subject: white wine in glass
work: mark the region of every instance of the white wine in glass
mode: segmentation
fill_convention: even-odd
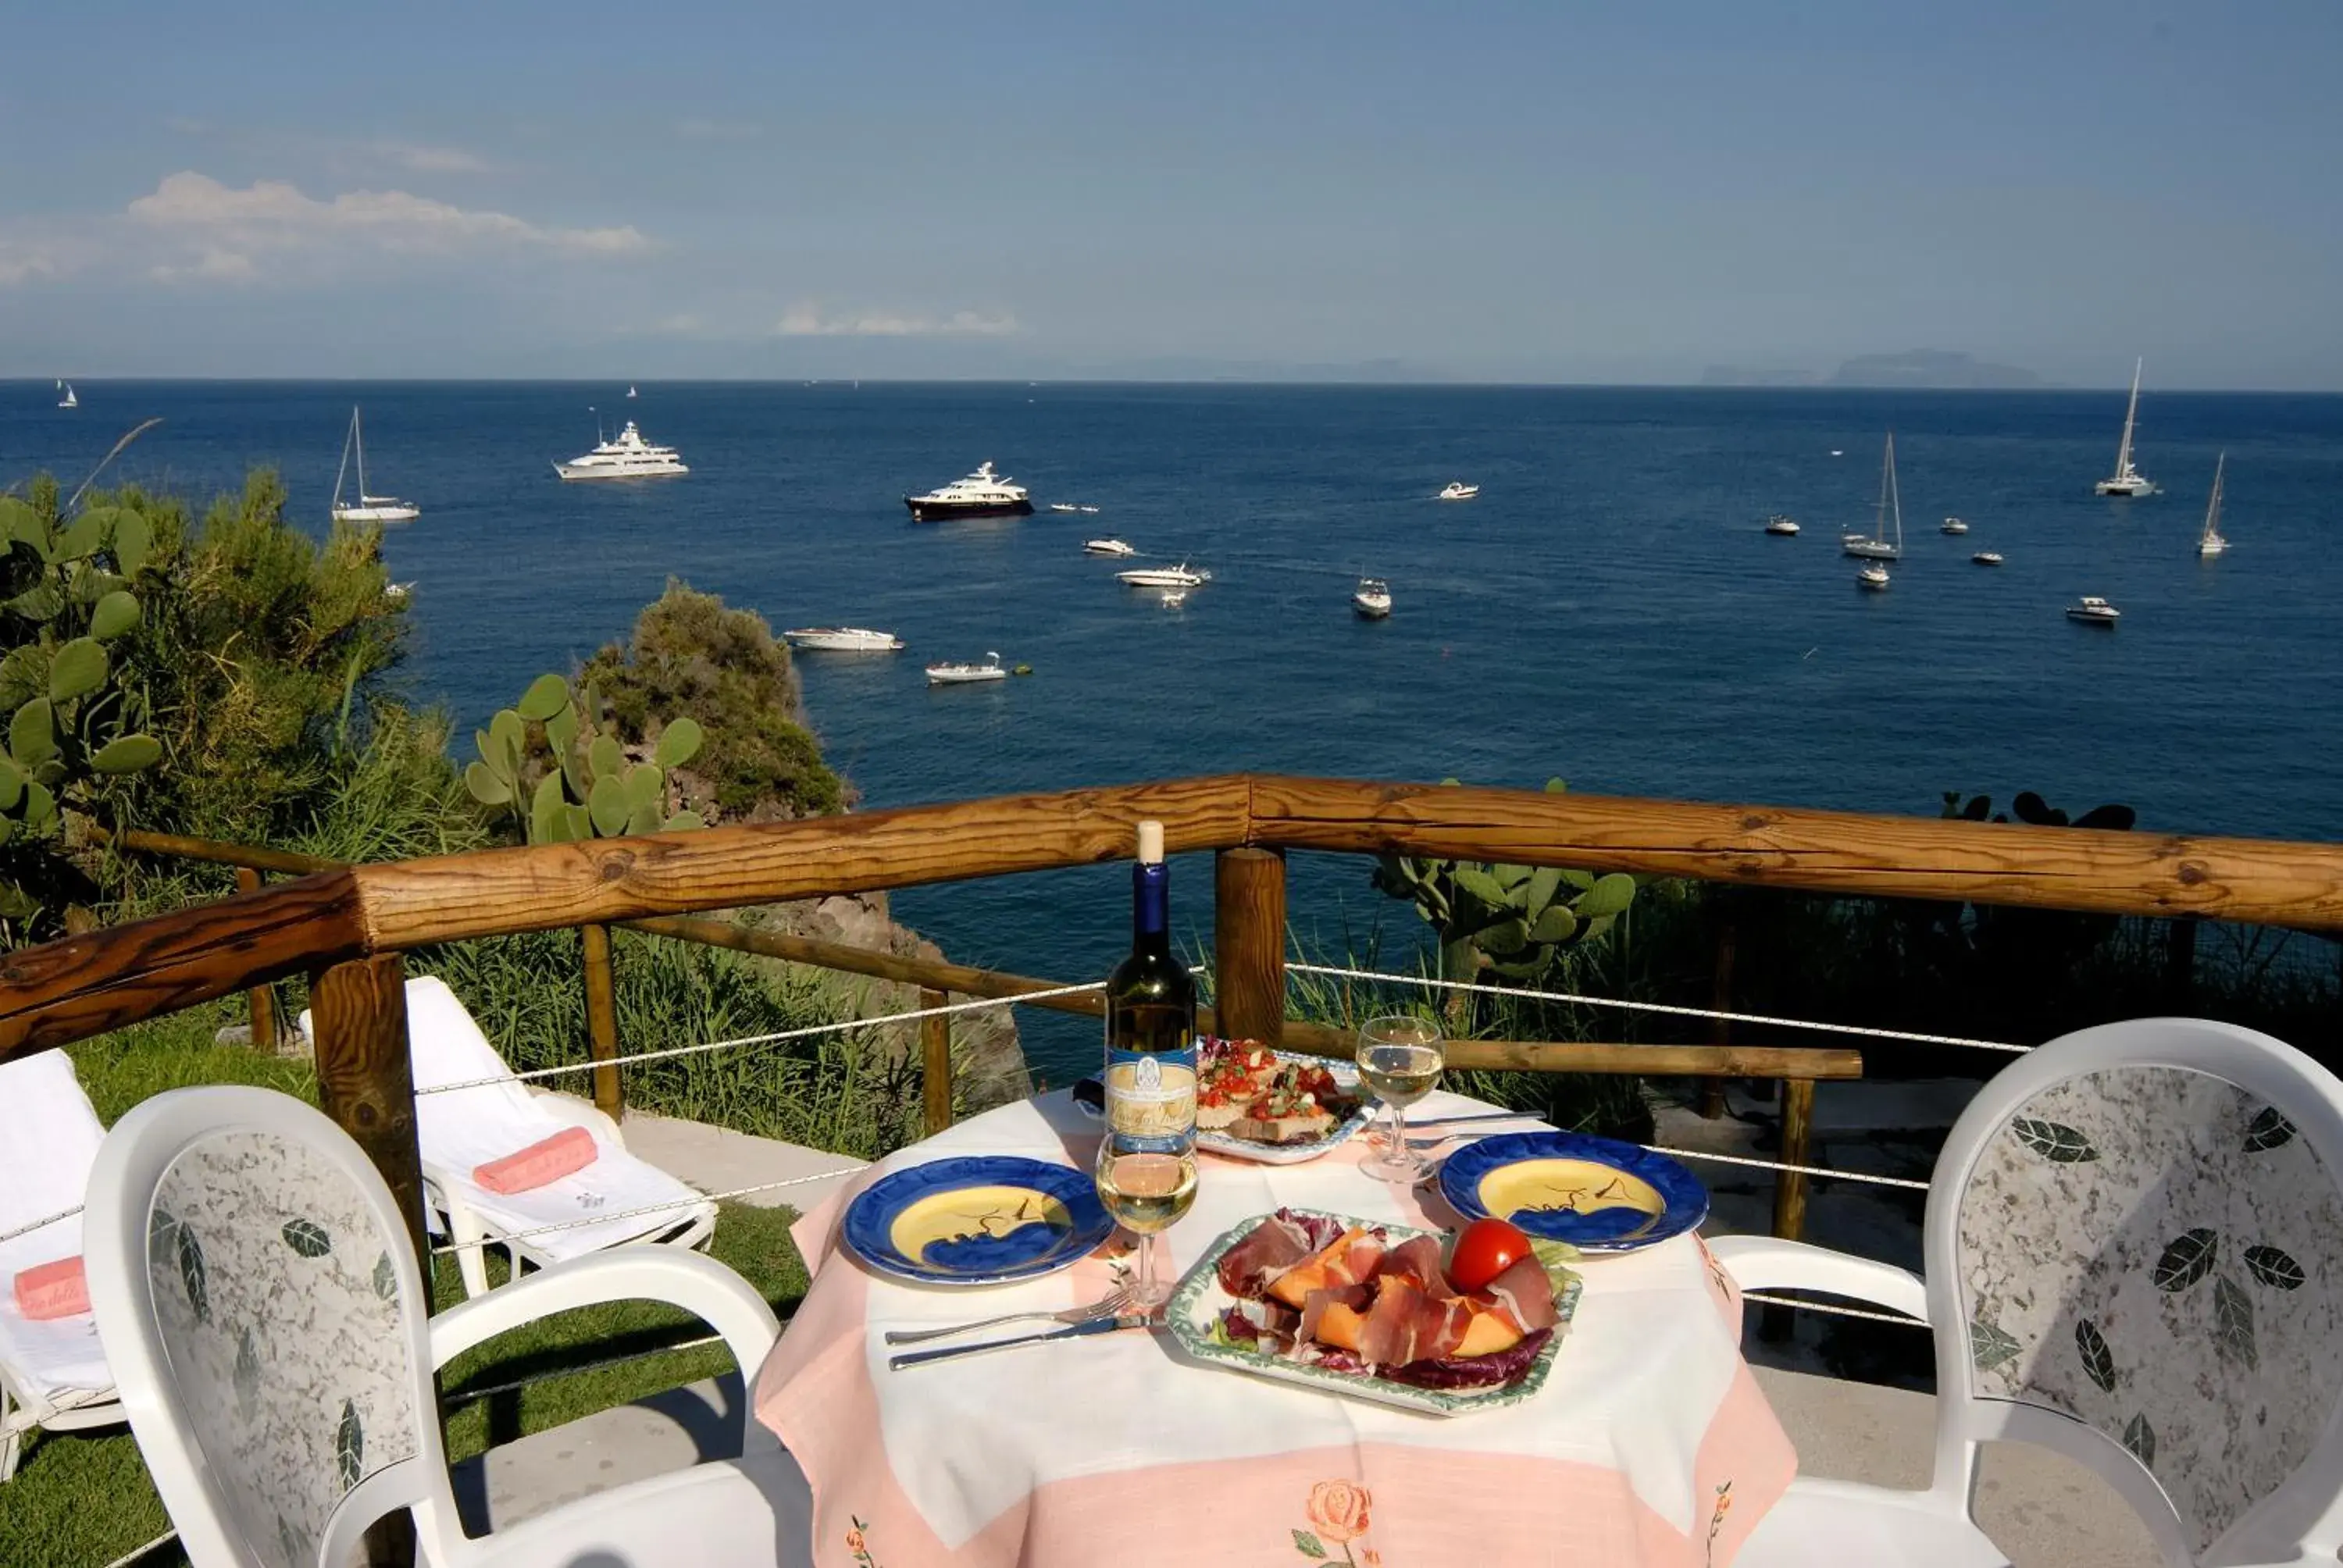
[[[1174,1152],[1117,1152],[1112,1138],[1102,1142],[1094,1175],[1097,1194],[1107,1212],[1139,1239],[1139,1276],[1132,1289],[1131,1302],[1143,1311],[1153,1311],[1170,1298],[1171,1285],[1157,1279],[1154,1268],[1154,1236],[1180,1221],[1194,1204],[1199,1182],[1197,1162],[1192,1149]]]
[[[1444,1044],[1437,1028],[1424,1020],[1409,1016],[1388,1016],[1369,1020],[1360,1030],[1356,1058],[1363,1083],[1389,1110],[1381,1150],[1362,1161],[1361,1169],[1377,1179],[1412,1183],[1422,1179],[1430,1167],[1411,1150],[1405,1133],[1405,1108],[1424,1099],[1437,1085],[1444,1067]]]

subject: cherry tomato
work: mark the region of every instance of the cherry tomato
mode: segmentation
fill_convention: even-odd
[[[1485,1218],[1473,1221],[1456,1239],[1446,1270],[1450,1283],[1459,1291],[1470,1292],[1483,1289],[1520,1259],[1533,1255],[1530,1240],[1522,1231],[1502,1219]]]

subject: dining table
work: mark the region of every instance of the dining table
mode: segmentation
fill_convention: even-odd
[[[1063,1090],[994,1109],[888,1156],[799,1220],[791,1231],[812,1275],[806,1296],[754,1382],[753,1414],[778,1435],[809,1479],[814,1501],[814,1561],[824,1568],[1063,1568],[1159,1563],[1390,1568],[1463,1563],[1497,1568],[1724,1568],[1795,1473],[1795,1452],[1740,1352],[1740,1293],[1694,1231],[1633,1251],[1579,1260],[1584,1290],[1542,1388],[1518,1402],[1444,1418],[1265,1379],[1188,1355],[1161,1327],[1129,1328],[893,1370],[885,1334],[1015,1312],[1066,1310],[1107,1296],[1130,1266],[1111,1244],[1047,1277],[982,1288],[921,1287],[870,1269],[842,1241],[841,1217],[857,1194],[890,1173],[950,1155],[1016,1155],[1090,1170],[1102,1124]],[[1433,1183],[1384,1182],[1361,1171],[1362,1135],[1306,1163],[1268,1164],[1204,1153],[1193,1210],[1156,1241],[1158,1269],[1176,1279],[1232,1230],[1285,1206],[1434,1230],[1461,1224]],[[1442,1091],[1414,1110],[1426,1123],[1498,1109]],[[1544,1125],[1523,1120],[1445,1125],[1457,1139]]]

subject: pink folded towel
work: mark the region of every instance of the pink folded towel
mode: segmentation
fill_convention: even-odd
[[[537,1189],[593,1163],[599,1151],[589,1131],[574,1126],[510,1155],[478,1166],[473,1172],[474,1181],[488,1191],[510,1195]]]
[[[77,1255],[45,1263],[17,1272],[14,1278],[14,1296],[21,1314],[30,1321],[45,1321],[89,1312],[91,1309],[83,1258]]]

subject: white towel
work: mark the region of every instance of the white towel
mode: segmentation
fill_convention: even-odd
[[[659,1205],[659,1211],[528,1237],[525,1244],[548,1258],[562,1260],[658,1233],[687,1221],[706,1207],[702,1196],[673,1176],[631,1154],[593,1127],[598,1159],[577,1172],[527,1192],[492,1193],[471,1179],[476,1167],[514,1153],[575,1124],[554,1114],[519,1083],[506,1081],[417,1097],[418,1139],[425,1174],[443,1193],[477,1211],[493,1232],[505,1233]],[[510,1070],[452,990],[436,976],[421,976],[406,982],[412,1074],[417,1090],[508,1074]]]
[[[104,1131],[64,1051],[51,1049],[0,1064],[0,1233],[82,1204]],[[15,1305],[14,1278],[18,1271],[82,1252],[82,1217],[77,1213],[0,1243],[0,1361],[13,1387],[31,1400],[63,1407],[110,1392],[113,1384],[90,1313],[37,1322],[25,1319]]]

